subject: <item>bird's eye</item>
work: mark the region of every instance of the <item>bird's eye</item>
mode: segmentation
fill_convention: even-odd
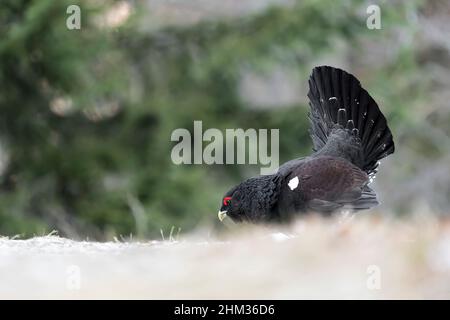
[[[225,197],[223,200],[223,204],[226,206],[230,204],[232,197]]]

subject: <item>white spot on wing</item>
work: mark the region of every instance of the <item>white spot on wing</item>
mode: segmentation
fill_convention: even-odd
[[[331,97],[328,99],[329,101],[333,100],[337,100],[337,97]]]
[[[295,177],[289,181],[288,185],[291,190],[295,190],[298,186],[299,182],[299,178],[297,176]]]

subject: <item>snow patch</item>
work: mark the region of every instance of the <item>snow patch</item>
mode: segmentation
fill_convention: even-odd
[[[279,232],[275,233],[273,233],[271,234],[271,238],[276,242],[282,242],[290,239],[293,238],[293,237],[283,233]]]

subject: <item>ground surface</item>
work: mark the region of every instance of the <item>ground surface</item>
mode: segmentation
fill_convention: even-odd
[[[387,221],[373,217],[359,218],[349,221],[310,219],[295,224],[281,234],[280,230],[254,229],[239,230],[219,239],[192,236],[176,241],[128,242],[78,242],[54,236],[39,237],[27,240],[0,238],[0,299],[9,298],[206,298],[214,299],[229,298],[443,298],[450,298],[450,226],[448,222],[429,219],[416,219],[409,221]]]

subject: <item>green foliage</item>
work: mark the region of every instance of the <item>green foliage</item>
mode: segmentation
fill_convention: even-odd
[[[154,236],[174,226],[185,230],[195,227],[201,221],[215,222],[217,207],[224,192],[236,182],[256,171],[256,167],[236,166],[176,166],[171,161],[170,133],[178,127],[192,129],[194,120],[202,120],[204,128],[280,128],[280,154],[283,161],[306,154],[311,146],[307,132],[306,105],[293,105],[289,108],[249,109],[239,96],[238,85],[244,70],[266,75],[276,66],[286,66],[306,79],[311,65],[319,54],[333,52],[336,38],[352,43],[356,37],[369,33],[365,25],[365,17],[353,8],[360,6],[360,1],[299,1],[294,7],[274,7],[258,14],[240,18],[205,22],[183,27],[167,27],[150,32],[141,31],[140,22],[146,17],[133,17],[120,28],[103,28],[94,22],[105,7],[94,7],[91,1],[77,1],[82,9],[82,30],[67,30],[65,23],[67,6],[73,1],[33,0],[12,0],[2,4],[0,16],[0,107],[2,114],[0,129],[2,152],[8,159],[1,177],[0,204],[0,235],[44,233],[56,229],[68,236],[105,238],[133,233],[140,237]],[[396,24],[403,18],[393,14],[385,23]],[[105,1],[106,7],[115,1]],[[380,73],[379,80],[388,76]]]

